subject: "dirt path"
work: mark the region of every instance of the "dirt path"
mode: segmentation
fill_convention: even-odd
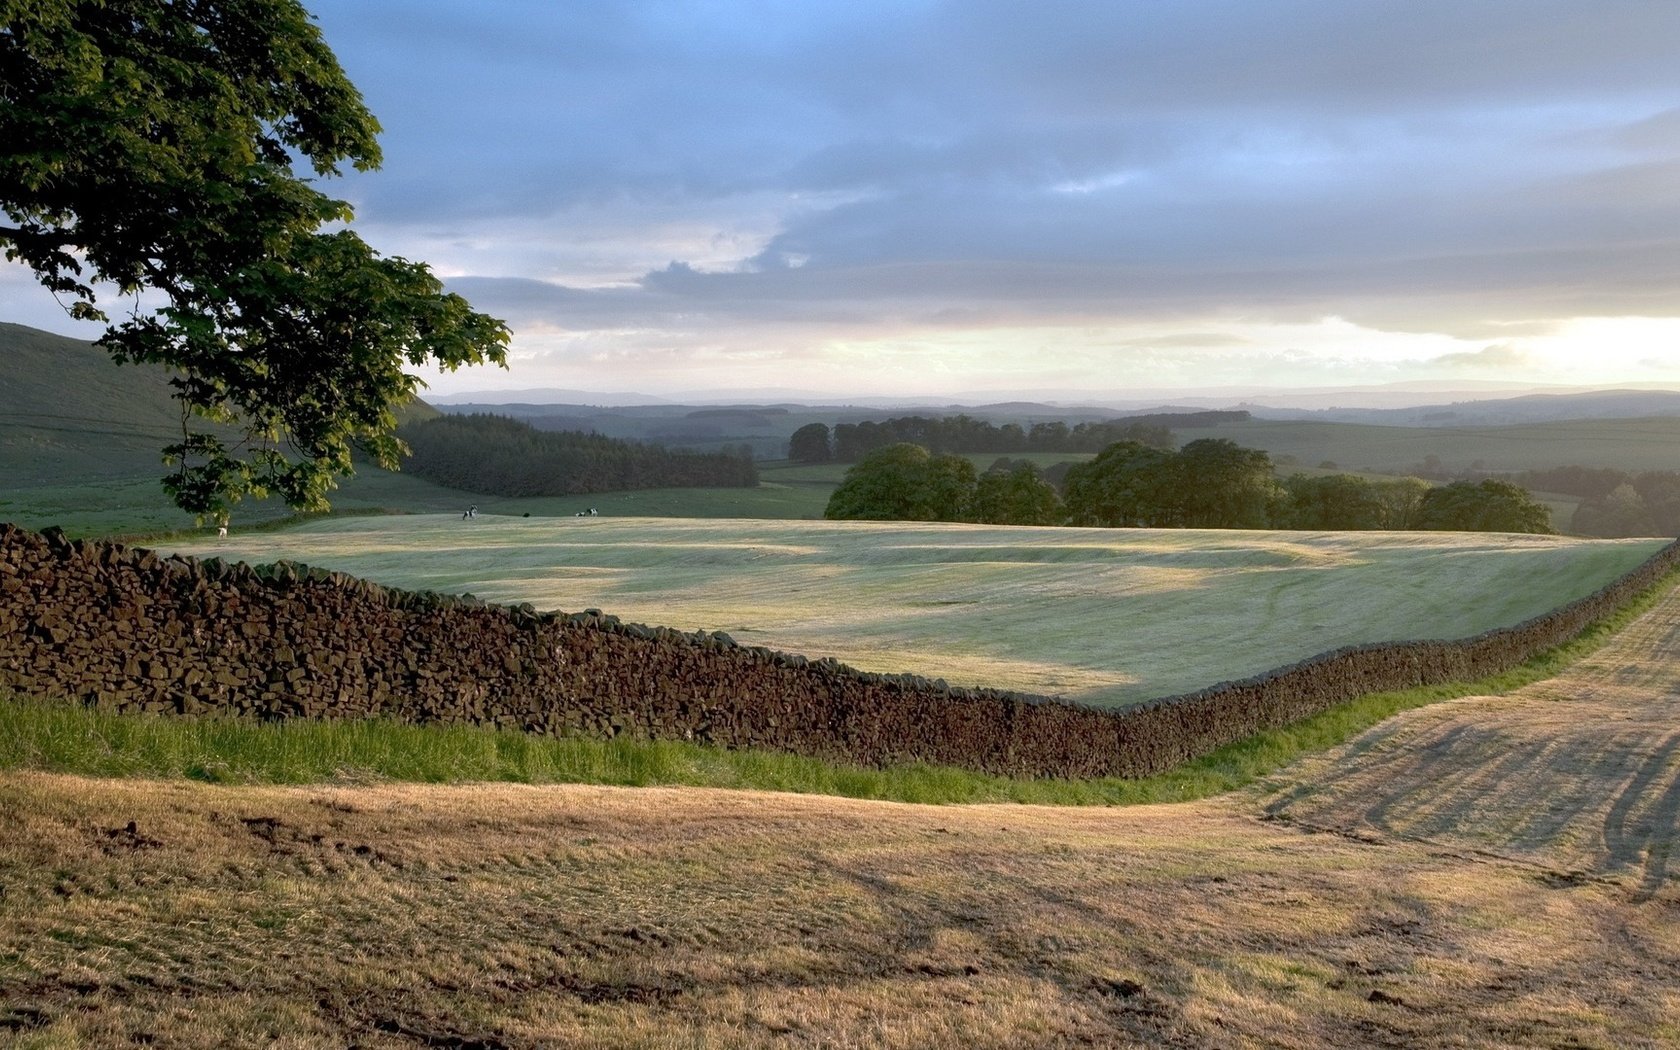
[[[935,808],[746,792],[518,786],[245,788],[14,774],[0,776],[0,1045],[583,1047],[681,1046],[1655,1047],[1680,1045],[1680,864],[1674,861],[1680,598],[1672,597],[1607,651],[1565,677],[1506,698],[1464,700],[1405,715],[1249,794],[1195,804],[1105,811],[1004,806]]]
[[[1672,594],[1663,606],[1625,631],[1606,647],[1560,676],[1503,697],[1471,697],[1411,712],[1391,720],[1338,750],[1294,767],[1264,806],[1265,813],[1309,827],[1413,840],[1478,850],[1586,874],[1610,876],[1631,889],[1636,899],[1651,899],[1680,871],[1680,859],[1671,855],[1680,818],[1680,602]]]

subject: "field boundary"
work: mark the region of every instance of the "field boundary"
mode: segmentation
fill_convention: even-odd
[[[960,688],[913,675],[882,675],[735,642],[726,635],[628,624],[594,610],[568,614],[388,588],[351,576],[285,562],[259,567],[175,555],[0,524],[0,684],[35,699],[70,698],[101,709],[187,715],[226,714],[264,719],[387,717],[401,722],[493,725],[543,734],[690,740],[733,748],[764,748],[873,768],[918,761],[1016,777],[1140,777],[1159,773],[1262,730],[1284,726],[1361,695],[1481,678],[1511,669],[1613,614],[1680,564],[1680,540],[1588,597],[1516,625],[1460,640],[1383,643],[1342,648],[1254,677],[1111,712],[1012,691]]]

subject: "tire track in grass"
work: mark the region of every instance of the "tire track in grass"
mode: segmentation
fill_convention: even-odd
[[[1675,590],[1603,648],[1556,677],[1501,696],[1469,697],[1402,714],[1321,758],[1308,760],[1272,782],[1260,814],[1358,838],[1364,828],[1449,849],[1463,848],[1568,872],[1594,872],[1628,884],[1636,901],[1653,900],[1674,880],[1675,841],[1680,835],[1680,711],[1680,590]]]
[[[1616,870],[1639,866],[1643,873],[1639,892],[1643,899],[1649,899],[1664,881],[1674,833],[1680,822],[1680,770],[1676,766],[1676,756],[1680,749],[1680,730],[1668,735],[1649,755],[1617,796],[1605,818],[1602,829],[1602,838],[1608,865]],[[1667,785],[1661,797],[1634,823],[1635,813],[1666,774]]]

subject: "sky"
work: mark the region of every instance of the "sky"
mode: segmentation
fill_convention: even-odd
[[[570,0],[305,0],[383,127],[384,168],[322,185],[355,205],[357,230],[381,252],[425,261],[478,308],[506,319],[514,332],[511,368],[427,377],[435,393],[536,387],[688,397],[738,393],[1096,399],[1146,391],[1255,390],[1391,384],[1680,384],[1680,4],[1650,0],[951,0]],[[12,266],[0,272],[7,318],[88,337]]]

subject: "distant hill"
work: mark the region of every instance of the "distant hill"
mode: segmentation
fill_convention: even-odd
[[[90,343],[0,321],[0,477],[10,484],[51,482],[66,479],[131,476],[140,471],[162,472],[159,449],[180,435],[180,410],[171,398],[166,371],[153,366],[116,364],[106,351]]]
[[[161,448],[181,437],[181,409],[171,396],[167,370],[151,365],[117,364],[106,351],[91,343],[0,321],[0,485],[33,485],[143,476],[162,477]],[[418,400],[397,413],[401,422],[416,422],[440,414]]]
[[[1490,426],[1582,420],[1632,419],[1680,416],[1680,390],[1625,389],[1552,394],[1537,394],[1495,399],[1482,399],[1398,408],[1347,408],[1301,409],[1249,406],[1255,417],[1264,419],[1362,423],[1392,426],[1433,427]]]
[[[827,425],[877,423],[910,415],[928,418],[964,416],[999,426],[1010,422],[1029,429],[1036,423],[1063,422],[1070,426],[1118,421],[1169,427],[1210,426],[1249,419],[1247,411],[1158,406],[1147,410],[1125,411],[1086,406],[1060,406],[1024,401],[909,411],[864,407],[857,404],[798,404],[792,403],[713,405],[666,403],[603,407],[577,403],[542,403],[532,400],[498,403],[441,400],[437,407],[445,414],[495,414],[519,419],[539,430],[583,431],[626,440],[654,442],[675,448],[710,451],[747,445],[758,459],[774,460],[786,457],[790,435],[811,422]]]

